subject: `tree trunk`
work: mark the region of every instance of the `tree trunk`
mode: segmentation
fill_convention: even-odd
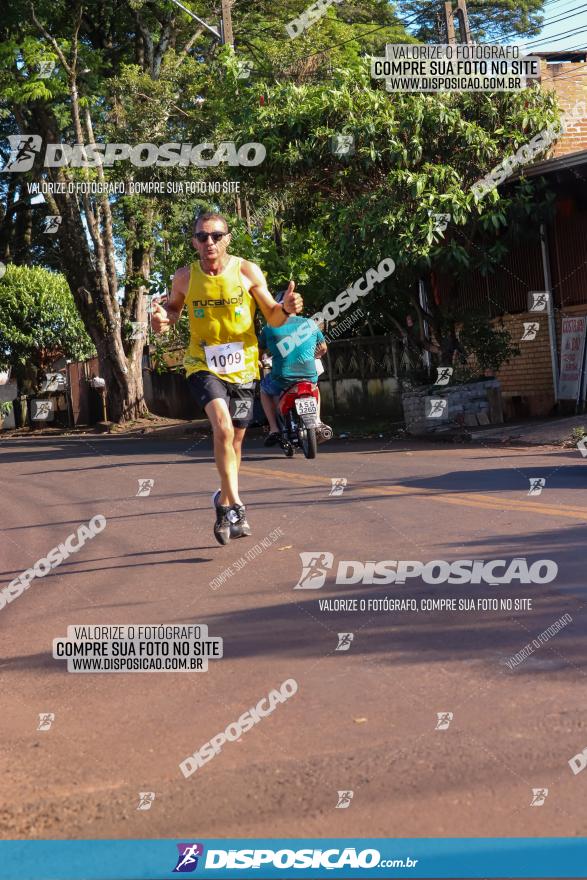
[[[15,211],[19,206],[17,193],[17,189],[19,182],[19,175],[14,174],[9,179],[5,197],[6,201],[6,211],[3,211],[0,220],[0,257],[4,262],[8,262],[12,259],[14,231],[15,227],[14,218]]]
[[[113,222],[108,195],[78,195],[68,192],[67,185],[76,179],[66,168],[49,168],[48,179],[66,185],[61,192],[45,196],[50,207],[62,217],[58,237],[61,264],[83,322],[97,349],[101,377],[105,380],[108,415],[111,420],[121,422],[138,417],[147,411],[143,395],[142,362],[146,323],[145,296],[147,292],[152,260],[151,234],[155,212],[154,203],[141,206],[140,213],[135,211],[129,227],[133,233],[127,241],[127,268],[124,286],[124,303],[119,304]],[[67,75],[71,104],[70,109],[76,143],[95,143],[89,102],[81,102],[78,85],[79,35],[84,13],[82,0],[76,0],[72,33],[67,59],[61,46],[37,18],[31,2],[30,9],[33,23],[51,45]],[[137,28],[135,56],[142,69],[154,79],[158,79],[166,50],[175,40],[175,12],[167,12],[163,21],[157,17],[162,27],[157,46],[139,11],[135,9]],[[25,107],[14,107],[14,114],[21,131],[38,131],[45,143],[60,143],[62,127],[50,107],[40,102],[33,102]],[[98,182],[105,183],[103,167],[99,164],[96,169]],[[104,47],[113,45],[110,35],[104,27]],[[197,37],[192,36],[182,51],[184,56]],[[129,333],[131,322],[136,322],[137,333]],[[88,169],[81,176],[89,181]]]
[[[142,372],[142,346],[137,357],[127,359],[127,372],[121,375],[116,352],[107,353],[103,356],[99,356],[100,376],[105,380],[107,393],[106,398],[108,420],[118,423],[122,423],[144,416],[148,411],[144,398]]]
[[[97,350],[100,374],[106,383],[108,418],[117,423],[134,419],[146,413],[142,379],[142,354],[144,339],[128,340],[126,347],[123,338],[123,321],[117,295],[117,281],[114,266],[114,250],[110,212],[84,195],[82,210],[76,194],[67,192],[67,185],[71,180],[65,167],[48,168],[49,180],[65,185],[65,191],[46,196],[48,203],[56,208],[62,218],[58,234],[61,269],[69,284],[76,305],[87,331]],[[57,122],[49,111],[41,105],[35,105],[31,113],[33,129],[41,134],[45,143],[59,143],[61,139]],[[125,316],[126,320],[145,321],[144,285],[132,299],[132,306]],[[98,213],[102,213],[102,224],[98,222]]]

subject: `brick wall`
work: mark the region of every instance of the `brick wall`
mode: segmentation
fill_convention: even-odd
[[[520,355],[502,367],[498,374],[502,389],[505,418],[510,419],[548,415],[553,410],[554,399],[547,315],[526,312],[513,315],[506,315],[497,324],[505,329],[511,334],[512,340],[520,348]],[[534,340],[521,341],[524,331],[523,323],[539,323],[539,330]]]
[[[554,410],[554,396],[549,337],[548,320],[546,315],[526,312],[514,315],[505,315],[501,321],[493,323],[506,329],[520,349],[520,355],[514,358],[499,371],[498,376],[501,384],[506,420],[527,417],[549,416]],[[521,341],[525,323],[539,323],[539,329],[535,339],[531,341]],[[556,318],[558,367],[560,367],[561,315],[557,311]],[[565,315],[585,315],[587,310],[584,305],[565,308]]]
[[[587,62],[577,63],[573,62],[554,64],[541,61],[541,86],[543,90],[555,91],[560,105],[563,110],[569,110],[579,101],[587,101]],[[557,157],[587,149],[587,117],[583,117],[574,125],[570,127],[555,145],[551,155]]]

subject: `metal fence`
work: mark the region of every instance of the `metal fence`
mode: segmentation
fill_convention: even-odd
[[[323,362],[325,367],[326,377],[332,381],[351,378],[362,379],[398,377],[403,354],[400,340],[391,336],[376,336],[372,337],[356,337],[330,342],[327,355]]]

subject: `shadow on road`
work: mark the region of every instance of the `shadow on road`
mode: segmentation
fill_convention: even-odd
[[[521,463],[517,466],[509,466],[502,468],[488,468],[452,471],[442,474],[411,479],[401,479],[397,482],[404,486],[422,489],[429,489],[451,493],[489,491],[493,492],[519,490],[521,501],[528,492],[531,480],[545,478],[546,482],[540,496],[529,496],[528,500],[545,504],[554,503],[549,500],[549,489],[579,489],[584,491],[587,487],[587,470],[583,470],[581,465],[566,464],[555,466],[527,466]],[[587,495],[584,500],[587,511]]]
[[[88,438],[31,438],[0,441],[0,463],[16,463],[76,460],[81,456],[89,457],[140,456],[147,454],[155,457],[153,464],[160,463],[160,456],[188,454],[199,458],[202,452],[209,457],[212,448],[210,435],[169,440],[157,440],[147,435],[133,438],[92,435]],[[416,449],[420,451],[437,448],[434,444],[413,446],[407,445],[405,440],[392,440],[375,439],[365,440],[334,441],[320,445],[318,459],[326,455],[352,452],[366,454],[396,453]],[[243,456],[255,460],[271,461],[287,463],[286,457],[278,450],[268,451],[263,445],[262,438],[252,437],[246,439]],[[298,451],[296,458],[303,462],[303,455]],[[96,464],[97,469],[104,464]],[[122,462],[119,466],[130,464]]]
[[[320,612],[317,598],[292,599],[275,604],[212,615],[199,615],[191,619],[183,617],[165,621],[172,624],[208,624],[211,635],[220,635],[224,640],[223,662],[257,659],[270,662],[277,659],[315,659],[321,662],[348,662],[349,658],[359,657],[387,666],[429,663],[481,662],[493,668],[495,674],[520,675],[570,674],[574,676],[587,674],[587,610],[584,605],[551,590],[538,596],[533,590],[516,589],[515,596],[525,595],[534,599],[534,611],[525,613],[499,612],[450,613],[438,612]],[[0,660],[0,672],[40,669],[55,673],[65,670],[47,651]],[[511,670],[504,663],[565,614],[569,613],[574,620],[539,648],[530,658]],[[441,594],[412,587],[408,590],[393,590],[393,598],[438,598]],[[391,592],[366,588],[360,591],[345,591],[344,599],[380,599]],[[339,633],[355,633],[351,649],[344,653],[345,661],[336,650]],[[461,588],[441,595],[482,597],[478,590]],[[322,598],[336,598],[330,590]]]
[[[190,622],[207,622],[211,632],[221,634],[225,641],[224,655],[226,659],[323,657],[329,654],[335,656],[339,632],[354,632],[354,640],[349,654],[369,657],[390,665],[427,662],[486,661],[495,666],[497,672],[511,671],[500,664],[500,659],[513,656],[568,611],[574,621],[538,650],[539,658],[561,661],[571,669],[587,671],[587,644],[585,640],[587,613],[582,604],[552,591],[537,597],[534,591],[516,589],[515,595],[533,597],[535,611],[515,615],[511,612],[493,613],[362,612],[320,612],[317,599],[293,600],[257,609],[240,610]],[[393,590],[393,598],[437,598],[441,595],[486,597],[490,594],[460,587],[460,592],[429,593],[413,588],[408,591]],[[347,599],[380,599],[391,592],[366,588],[359,592],[344,592]],[[547,666],[535,666],[529,661],[515,672],[535,673],[548,671]],[[320,598],[335,598],[331,592]]]

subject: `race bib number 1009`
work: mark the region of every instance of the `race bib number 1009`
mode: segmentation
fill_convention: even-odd
[[[244,365],[244,354],[242,342],[232,342],[214,346],[206,346],[204,349],[208,368],[213,371],[220,374],[229,374],[237,372],[243,369]]]

